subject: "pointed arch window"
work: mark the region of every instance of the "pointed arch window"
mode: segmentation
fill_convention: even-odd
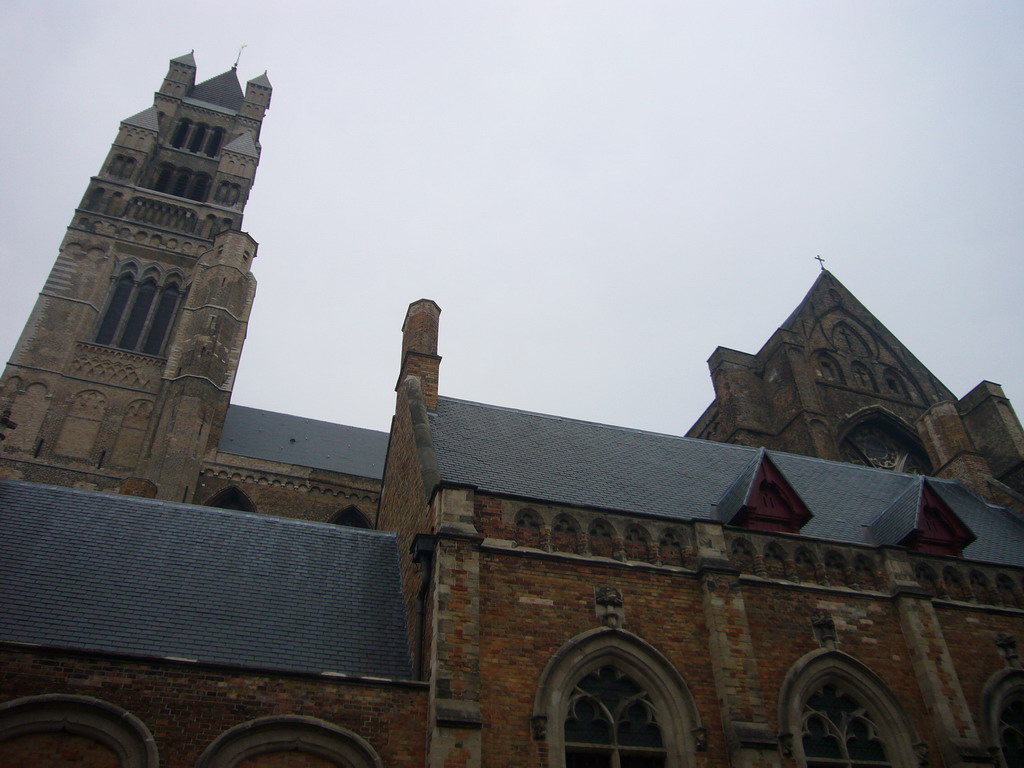
[[[804,706],[801,738],[808,768],[859,768],[865,766],[889,767],[893,764],[888,760],[886,749],[873,716],[855,699],[833,684],[826,684],[812,694]]]
[[[1014,667],[1005,667],[991,676],[985,684],[982,693],[982,704],[980,728],[984,744],[992,754],[997,755],[999,768],[1024,768],[1024,670]],[[1006,648],[1016,653],[1016,640],[1010,635],[997,635],[997,642],[1007,643]]]
[[[176,279],[169,280],[162,287],[152,275],[138,284],[133,268],[129,267],[114,283],[108,305],[95,336],[95,342],[156,356],[162,353],[182,295],[180,286]]]
[[[913,768],[927,759],[927,745],[919,739],[911,721],[895,696],[875,673],[851,656],[836,650],[822,648],[807,654],[796,662],[787,674],[779,696],[780,742],[784,755],[795,758],[800,768]]]
[[[844,461],[861,465],[917,474],[931,474],[931,465],[921,447],[904,434],[892,428],[883,420],[876,418],[861,423],[849,432],[840,444],[840,452]]]
[[[707,749],[706,732],[701,724],[692,695],[676,669],[663,655],[638,637],[620,629],[602,628],[583,633],[564,645],[546,665],[535,700],[532,720],[534,739],[548,741],[549,768],[681,768],[695,763],[695,753]]]
[[[252,501],[240,490],[237,487],[231,486],[216,494],[207,501],[205,506],[238,511],[255,512],[256,508]]]
[[[130,313],[118,346],[124,349],[136,349],[157,290],[156,281],[148,279],[142,283],[136,294],[134,304]]]
[[[354,506],[350,506],[333,514],[329,522],[340,525],[359,528],[370,529],[371,526],[367,518]]]
[[[607,665],[591,672],[577,683],[570,698],[568,712],[565,722],[566,768],[590,768],[600,766],[611,768],[660,768],[665,765],[665,749],[656,709],[648,693],[631,678],[613,665]]]
[[[177,284],[171,283],[162,290],[142,351],[149,355],[159,355],[162,349],[181,294]]]
[[[1018,696],[1006,704],[1002,709],[999,716],[999,732],[1000,748],[1005,768],[1024,768],[1024,700]]]
[[[116,332],[129,299],[134,289],[135,282],[132,274],[126,273],[115,284],[107,310],[100,325],[96,338],[97,343],[106,345],[110,344]]]

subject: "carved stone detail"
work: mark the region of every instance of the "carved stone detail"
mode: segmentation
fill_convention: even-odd
[[[624,621],[624,601],[621,591],[616,588],[607,586],[595,586],[595,605],[597,618],[603,625],[612,628],[620,628]]]
[[[793,757],[793,749],[794,735],[789,732],[786,733],[780,733],[778,736],[779,747],[783,756],[788,757]]]
[[[997,632],[994,641],[1004,659],[1008,667],[1020,668],[1021,664],[1019,655],[1017,649],[1017,643],[1015,637],[1009,633],[1001,632]]]
[[[708,748],[708,732],[706,727],[698,727],[691,730],[694,741],[694,749],[698,752],[706,752]]]
[[[531,729],[534,740],[539,741],[545,741],[547,738],[547,716],[543,715],[535,715],[531,717]]]
[[[818,611],[811,615],[811,622],[816,639],[821,647],[833,650],[836,648],[837,641],[836,626],[833,618],[827,611]]]

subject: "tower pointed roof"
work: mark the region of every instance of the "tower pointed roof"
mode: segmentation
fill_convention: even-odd
[[[142,111],[121,121],[126,124],[154,131],[159,131],[159,112],[155,106]]]
[[[259,151],[251,135],[246,132],[242,133],[224,147],[224,151],[230,151],[251,157],[259,158]]]
[[[223,73],[196,85],[190,90],[188,97],[194,100],[204,102],[236,111],[241,107],[244,97],[237,75],[236,69],[232,67],[231,69]]]
[[[264,73],[252,79],[248,82],[254,85],[266,88],[273,88],[268,78],[266,70]]]
[[[190,51],[189,53],[175,58],[170,61],[173,63],[177,63],[193,67],[196,67],[196,62],[194,56],[194,51]]]

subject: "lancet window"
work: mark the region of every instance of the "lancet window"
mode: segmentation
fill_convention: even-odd
[[[116,281],[111,292],[111,296],[95,337],[96,343],[140,352],[144,354],[156,356],[161,354],[181,296],[181,290],[176,279],[168,279],[161,286],[155,276],[148,276],[139,281],[133,271],[127,270]]]

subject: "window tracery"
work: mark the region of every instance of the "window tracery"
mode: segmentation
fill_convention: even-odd
[[[1024,768],[1024,692],[1018,691],[1016,696],[1003,705],[999,715],[999,742],[1005,768]]]
[[[916,474],[930,474],[931,467],[922,450],[903,437],[875,422],[866,422],[853,429],[841,443],[840,449],[843,460],[860,465]]]
[[[564,727],[566,768],[659,768],[665,765],[665,749],[656,709],[648,693],[630,677],[612,665],[606,665],[588,674],[576,684],[570,697]]]
[[[639,637],[618,628],[603,627],[582,633],[569,641],[552,656],[540,678],[531,719],[534,740],[547,742],[548,768],[683,768],[694,764],[695,753],[708,749],[708,736],[686,682],[668,659]]]
[[[801,768],[908,768],[928,764],[928,745],[919,738],[911,721],[898,700],[878,675],[854,657],[833,648],[820,648],[801,657],[787,673],[779,693],[780,745],[785,756],[794,758]]]
[[[859,768],[863,766],[891,766],[886,749],[872,715],[855,699],[831,682],[823,686],[812,694],[804,705],[801,737],[808,768],[828,768],[834,766],[842,768]]]

